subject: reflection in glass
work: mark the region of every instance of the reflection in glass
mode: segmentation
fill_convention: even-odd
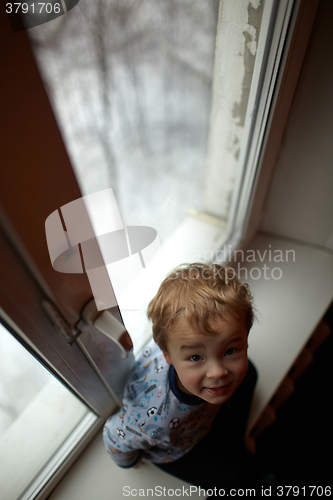
[[[84,418],[93,413],[52,375],[0,324],[0,472],[1,498],[8,500],[15,500],[24,492],[53,457],[71,434],[77,428]]]

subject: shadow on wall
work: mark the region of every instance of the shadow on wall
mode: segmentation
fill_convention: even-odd
[[[307,486],[315,485],[324,487],[331,484],[332,474],[332,457],[331,452],[333,444],[332,433],[332,416],[333,412],[331,402],[331,366],[333,354],[333,302],[323,319],[330,325],[331,333],[314,354],[314,361],[297,381],[295,385],[295,393],[277,410],[277,421],[257,439],[257,454],[265,458],[277,476],[279,485]]]

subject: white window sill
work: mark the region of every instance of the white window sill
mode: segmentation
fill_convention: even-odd
[[[203,493],[199,494],[195,487],[162,471],[151,463],[144,462],[136,469],[121,469],[114,463],[107,453],[100,433],[50,496],[47,500],[89,500],[93,499],[104,500],[130,498],[137,497],[160,498],[167,498],[171,496],[182,498],[187,497],[183,492],[183,488],[187,489],[188,495],[195,500],[204,498]],[[168,495],[168,490],[173,490],[175,495],[170,491]],[[191,495],[189,493],[192,486]]]
[[[331,277],[333,273],[333,256],[327,252],[259,234],[254,239],[249,247],[256,252],[257,262],[243,262],[241,267],[248,271],[247,279],[255,298],[255,303],[259,312],[259,321],[255,323],[249,338],[249,355],[258,368],[259,376],[250,416],[248,430],[253,426],[285,376],[331,302],[333,293]],[[163,487],[175,489],[189,486],[178,479],[164,473],[153,465],[146,463],[136,470],[128,470],[120,469],[114,464],[105,451],[100,434],[82,456],[48,500],[72,499],[89,500],[94,497],[102,500],[112,498],[123,498],[124,486],[137,490],[150,488]],[[207,241],[199,247],[196,242],[181,250],[182,260],[192,260],[193,248],[200,248],[203,253],[209,247]],[[295,250],[295,262],[289,252],[289,262],[270,262],[270,256],[275,255],[273,250],[280,250],[285,257],[287,250]],[[170,255],[165,247],[164,261],[161,255],[161,260],[168,269],[179,262],[179,254]],[[271,276],[267,268],[281,267],[282,275],[280,280],[264,279],[263,269],[266,264],[266,277]],[[184,226],[184,231],[197,228],[197,221],[188,220]],[[256,279],[258,272],[253,270],[251,279],[250,272],[254,267],[262,269],[262,279]],[[198,492],[192,494],[192,498],[200,498]],[[213,228],[205,228],[209,232],[214,233]],[[181,237],[181,231],[175,237]],[[280,275],[275,271],[274,276]],[[156,281],[160,282],[160,275]]]
[[[333,254],[316,248],[268,236],[257,234],[248,247],[255,251],[257,258],[256,262],[246,262],[240,266],[247,269],[248,273],[247,281],[254,296],[256,306],[258,310],[258,321],[254,324],[249,337],[249,356],[253,361],[258,369],[259,376],[248,425],[248,431],[252,428],[289,371],[332,301],[333,293],[332,279],[333,273]],[[281,279],[273,279],[271,273],[273,268],[280,268],[282,273]],[[288,256],[288,262],[275,262],[273,257],[279,258]],[[252,279],[250,273],[255,267],[261,270],[261,279],[255,279],[259,274],[257,270],[252,271]],[[259,256],[264,255],[266,249],[266,255],[261,263]],[[276,278],[281,274],[274,270],[273,274]],[[294,253],[285,253],[289,250],[294,250]],[[266,277],[271,279],[263,279],[266,271]],[[242,271],[242,279],[246,271]]]

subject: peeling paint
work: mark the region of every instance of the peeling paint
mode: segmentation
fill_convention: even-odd
[[[254,9],[258,9],[258,8],[260,5],[260,0],[249,0],[249,2],[252,6]]]
[[[246,43],[246,45],[249,49],[252,55],[255,56],[257,48],[257,44],[256,37],[257,30],[253,26],[249,25],[249,28],[247,32],[250,35],[251,39],[250,41]]]
[[[220,5],[216,44],[211,125],[208,147],[206,183],[205,190],[205,212],[213,214],[225,220],[228,216],[240,154],[241,140],[246,116],[255,61],[258,48],[258,41],[264,0],[221,0]],[[223,178],[223,182],[216,181]]]
[[[256,37],[259,38],[260,29],[262,16],[264,5],[264,0],[260,0],[254,1],[256,0],[250,1],[248,7],[248,24],[251,26],[255,27],[257,33]]]
[[[248,6],[248,28],[243,33],[245,41],[244,52],[244,75],[242,85],[242,94],[241,101],[234,103],[232,114],[233,118],[237,119],[237,125],[244,126],[247,108],[255,61],[255,57],[257,49],[257,41],[259,37],[260,27],[262,16],[262,12],[264,4],[264,0],[250,0]]]

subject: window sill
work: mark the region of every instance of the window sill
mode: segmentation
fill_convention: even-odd
[[[332,286],[330,277],[333,272],[333,256],[326,252],[304,245],[292,243],[278,238],[265,236],[258,234],[249,247],[259,259],[255,262],[241,262],[241,279],[247,270],[247,279],[255,298],[255,302],[258,312],[258,320],[251,331],[249,341],[249,355],[258,369],[259,376],[249,420],[248,430],[252,428],[284,377],[291,367],[332,300]],[[105,451],[100,434],[49,498],[49,500],[74,499],[88,500],[97,496],[100,500],[109,499],[111,493],[116,498],[124,496],[124,487],[136,489],[139,496],[139,489],[162,487],[175,489],[189,486],[176,478],[164,473],[149,463],[145,463],[136,470],[121,470],[114,464]],[[193,248],[200,249],[202,257],[209,246],[201,234],[200,241],[205,241],[200,246],[196,239],[197,222],[189,219],[174,237],[176,242],[181,240],[182,231],[192,231],[193,238],[192,245],[181,246],[180,253],[169,251],[167,244],[155,265],[157,270],[162,274],[159,266],[165,265],[163,273],[182,260],[193,260]],[[263,270],[265,265],[271,269],[277,267],[281,268],[282,274],[281,279],[256,279],[258,271],[251,271],[255,267]],[[295,250],[295,262],[290,252],[288,262],[274,262],[275,250],[280,250],[285,257],[287,250]],[[207,231],[213,236],[214,229],[206,227]],[[191,498],[199,498],[198,493],[193,493]],[[222,238],[220,228],[216,233]],[[248,253],[244,250],[245,261]],[[266,278],[270,275],[266,268]],[[156,280],[159,284],[160,276]]]
[[[241,263],[242,270],[241,278],[248,283],[254,296],[258,317],[250,333],[249,340],[249,356],[258,369],[258,380],[248,424],[248,431],[253,427],[283,380],[293,365],[297,357],[307,342],[332,301],[333,291],[332,283],[333,267],[333,254],[305,244],[297,243],[257,233],[248,248],[255,251],[258,261]],[[281,268],[282,275],[280,279],[272,279],[273,268]],[[261,279],[256,279],[259,274],[257,270],[251,272],[254,268],[261,269]],[[274,261],[274,258],[282,258],[286,261],[282,262]],[[274,270],[273,274],[276,278],[281,274]],[[266,264],[266,271],[266,280],[264,276],[264,268]],[[295,250],[291,253],[286,254],[287,250]],[[243,279],[246,271],[249,275]]]
[[[50,496],[47,500],[72,500],[76,499],[87,500],[94,498],[101,500],[110,500],[110,498],[139,497],[151,498],[175,496],[181,497],[188,496],[195,500],[203,498],[193,485],[190,496],[191,485],[162,471],[151,463],[144,462],[136,469],[122,469],[115,464],[106,452],[101,434],[99,434],[94,440],[89,447]],[[170,491],[168,495],[168,489],[175,491],[174,496]],[[182,491],[187,489],[187,494]]]

